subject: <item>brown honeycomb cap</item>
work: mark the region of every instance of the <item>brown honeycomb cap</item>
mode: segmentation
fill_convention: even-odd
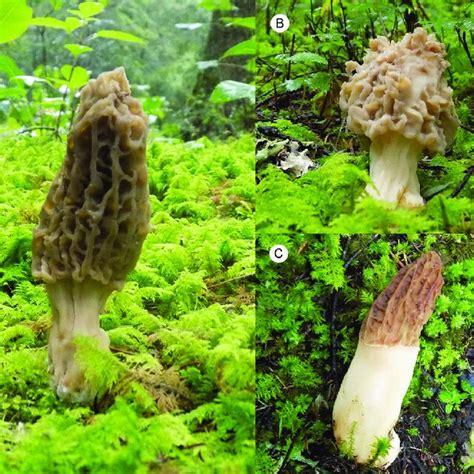
[[[442,76],[443,72],[450,64],[444,59],[446,54],[444,46],[422,28],[416,28],[414,32],[407,34],[399,43],[391,42],[385,37],[380,36],[370,41],[370,48],[366,55],[362,64],[352,61],[346,63],[346,72],[355,74],[341,87],[340,102],[341,109],[348,112],[348,128],[358,134],[367,136],[372,141],[388,132],[396,132],[409,139],[415,139],[426,150],[432,152],[443,152],[452,141],[459,122],[457,118],[452,100],[452,91]]]
[[[81,92],[79,111],[68,137],[66,158],[61,169],[53,182],[41,212],[39,224],[33,235],[33,255],[32,272],[34,277],[49,283],[68,278],[80,282],[88,277],[117,290],[123,285],[126,275],[135,265],[140,253],[143,242],[149,230],[150,206],[149,208],[146,157],[147,119],[138,101],[131,97],[129,84],[123,68],[118,68],[90,81]]]
[[[368,315],[364,321],[360,333],[360,339],[366,344],[394,346],[392,345],[418,346],[420,333],[424,325],[432,314],[436,300],[441,291],[443,285],[441,257],[435,252],[431,251],[419,258],[411,264],[402,268],[394,278],[386,289],[381,293],[373,304]]]

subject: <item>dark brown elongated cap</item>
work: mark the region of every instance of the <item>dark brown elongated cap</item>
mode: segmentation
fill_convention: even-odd
[[[442,276],[442,264],[440,256],[432,251],[423,255],[410,265],[403,267],[393,279],[387,288],[376,299],[362,325],[360,333],[360,338],[364,343],[372,345],[392,345],[418,346],[420,333],[424,325],[432,314],[436,300],[444,283]]]

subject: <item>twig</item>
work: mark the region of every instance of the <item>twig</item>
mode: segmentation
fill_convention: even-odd
[[[376,241],[381,237],[379,236],[381,235],[377,234],[367,243],[367,245],[362,248],[361,248],[354,253],[348,260],[344,265],[344,269],[347,269],[353,261],[353,260],[357,258],[360,254],[367,246]]]
[[[268,126],[258,126],[257,128],[257,132],[270,138],[277,138],[285,140],[289,140],[294,141],[301,145],[304,145],[301,141],[294,138],[279,131],[276,127]]]
[[[22,129],[17,132],[18,135],[26,133],[29,133],[30,131],[39,130],[46,130],[55,131],[55,127],[45,126],[35,126],[23,129]]]
[[[338,299],[338,292],[334,290],[332,297],[332,301],[330,317],[330,328],[331,350],[331,361],[332,377],[335,382],[336,380],[337,373],[336,358],[336,334],[335,323]]]
[[[296,36],[297,35],[293,34],[289,53],[290,57],[290,59],[294,52],[294,51]],[[286,78],[288,80],[290,80],[291,74],[291,64],[292,66],[291,58],[288,63],[287,73]]]
[[[470,52],[469,50],[469,46],[466,39],[466,31],[462,32],[462,36],[461,33],[460,28],[456,27],[458,28],[455,28],[459,41],[461,44],[470,62],[471,66],[474,66],[474,62]]]
[[[462,181],[461,182],[453,192],[450,197],[453,198],[457,196],[463,189],[467,184],[470,178],[474,172],[474,166],[472,166],[465,171],[465,175]]]
[[[462,124],[460,124],[460,126],[461,128],[474,134],[474,129],[472,129]]]

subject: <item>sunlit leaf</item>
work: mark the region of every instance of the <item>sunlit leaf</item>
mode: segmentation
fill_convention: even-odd
[[[236,100],[243,99],[247,99],[254,104],[255,100],[255,86],[248,84],[240,82],[230,80],[226,80],[221,82],[216,86],[211,95],[211,100],[215,103],[224,103]]]
[[[18,66],[14,60],[14,59],[9,56],[5,55],[0,55],[0,72],[3,72],[9,78],[14,77],[12,76],[22,75],[23,71]]]
[[[202,0],[198,5],[199,8],[201,8],[205,9],[209,11],[219,10],[224,11],[229,11],[233,9],[233,8],[231,0]]]
[[[9,99],[13,99],[25,97],[27,93],[27,90],[23,87],[15,87],[1,88],[0,86],[0,100]]]
[[[71,33],[72,32],[78,28],[82,26],[83,23],[78,18],[72,17],[68,17],[65,19],[65,23],[67,31]]]
[[[86,46],[78,44],[65,44],[64,47],[66,49],[75,57],[77,57],[88,52],[94,51],[93,50],[93,48]]]
[[[255,30],[256,26],[256,20],[254,16],[250,17],[238,17],[234,18],[230,17],[224,17],[220,20],[223,22],[227,25],[230,25],[242,27],[250,29]]]
[[[256,44],[255,37],[243,41],[235,45],[229,49],[223,54],[222,58],[233,56],[237,56],[248,55],[252,56],[256,54]]]
[[[41,26],[51,28],[61,29],[67,31],[68,31],[68,28],[65,22],[51,17],[36,17],[31,20],[31,25],[37,26]]]
[[[74,67],[74,68],[70,65],[66,64],[61,67],[61,73],[68,83],[68,87],[73,90],[77,90],[84,85],[89,81],[89,74],[85,68],[78,66]]]
[[[79,4],[79,10],[81,14],[81,17],[86,18],[87,18],[98,15],[100,13],[104,10],[104,5],[100,3],[96,2],[83,2]]]
[[[0,43],[3,43],[11,41],[21,36],[27,29],[30,23],[32,16],[32,9],[26,4],[26,0],[0,0]]]
[[[114,30],[100,30],[94,34],[97,37],[115,39],[121,41],[132,42],[144,45],[146,41],[132,34],[120,31]]]

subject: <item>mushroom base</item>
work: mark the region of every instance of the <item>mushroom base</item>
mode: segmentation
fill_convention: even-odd
[[[53,323],[48,343],[49,365],[53,384],[59,397],[72,402],[85,403],[91,402],[95,398],[96,394],[86,381],[83,372],[74,359],[75,345],[73,341],[76,336],[89,336],[97,339],[101,348],[109,348],[109,337],[99,326],[99,315],[112,289],[89,278],[79,283],[71,279],[60,280],[46,285],[48,294],[53,311]]]
[[[419,348],[415,346],[396,346],[368,345],[360,340],[356,352],[339,390],[333,410],[333,429],[335,438],[339,446],[354,457],[359,464],[369,464],[375,467],[386,468],[395,460],[400,450],[400,441],[393,429],[399,417],[402,402],[411,380]],[[389,438],[390,448],[387,454],[374,459],[374,446],[379,438]]]
[[[417,163],[422,151],[423,147],[417,143],[397,133],[392,133],[377,138],[372,141],[370,148],[370,175],[373,185],[368,185],[366,190],[369,195],[379,200],[390,202],[402,207],[410,208],[424,206],[424,201],[420,193],[420,187],[417,175]]]

